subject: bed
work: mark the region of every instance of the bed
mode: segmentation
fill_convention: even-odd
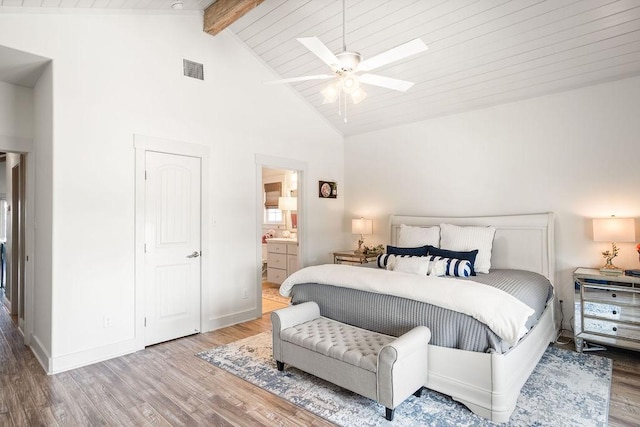
[[[555,296],[551,290],[542,306],[537,309],[537,323],[529,327],[525,335],[508,345],[486,332],[488,344],[479,344],[479,348],[463,349],[432,344],[429,345],[429,375],[426,387],[450,396],[465,405],[475,413],[495,422],[507,422],[515,407],[520,390],[538,362],[547,347],[558,335],[554,317]],[[507,270],[518,270],[522,274],[542,275],[552,284],[554,280],[553,227],[553,213],[535,214],[482,217],[424,217],[395,215],[390,217],[390,245],[397,245],[401,227],[408,226],[426,228],[444,223],[460,226],[491,226],[495,228],[495,234],[490,252],[491,273],[485,276],[479,272],[477,282],[485,281],[493,275],[501,275]],[[301,283],[290,287],[294,304],[314,299],[320,306],[322,315],[344,322],[398,336],[416,320],[403,320],[390,325],[385,323],[387,313],[409,310],[411,305],[422,304],[407,298],[392,297],[378,293],[344,288],[325,284]],[[366,306],[370,314],[353,318],[354,301]],[[471,325],[480,324],[472,319]],[[336,298],[343,305],[335,304]]]

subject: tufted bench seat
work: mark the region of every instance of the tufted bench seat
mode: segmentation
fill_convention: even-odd
[[[392,421],[395,408],[413,393],[419,397],[423,384],[427,383],[427,352],[431,333],[427,327],[419,326],[397,338],[362,329],[320,316],[319,306],[314,302],[308,302],[272,312],[271,317],[273,328],[273,353],[278,369],[282,372],[285,363],[376,401],[386,407],[386,418]]]

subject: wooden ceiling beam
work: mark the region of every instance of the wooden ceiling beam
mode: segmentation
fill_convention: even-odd
[[[232,24],[248,12],[261,4],[265,0],[218,0],[204,10],[204,31],[214,36]]]

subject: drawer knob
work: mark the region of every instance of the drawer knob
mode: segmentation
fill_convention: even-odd
[[[612,293],[612,297],[615,298],[616,296],[615,292],[613,295]]]
[[[617,327],[613,327],[613,331],[617,331]]]
[[[616,312],[618,311],[614,310],[611,312],[615,315],[618,313]]]

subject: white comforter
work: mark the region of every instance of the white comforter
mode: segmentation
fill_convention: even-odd
[[[363,268],[346,265],[328,264],[303,268],[285,279],[280,288],[281,295],[289,297],[293,285],[304,283],[316,283],[351,288],[375,293],[388,294],[424,302],[469,315],[486,325],[509,345],[513,346],[527,331],[525,324],[529,316],[535,313],[533,309],[508,293],[496,288],[472,281],[449,278],[426,276],[369,268]]]

